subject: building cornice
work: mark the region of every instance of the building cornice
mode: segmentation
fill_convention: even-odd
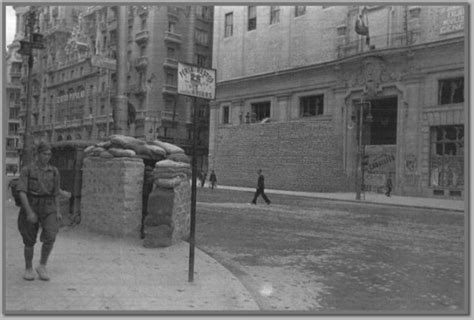
[[[436,47],[449,46],[459,43],[464,43],[465,39],[464,36],[454,38],[402,47],[373,50],[352,55],[348,57],[305,66],[290,68],[271,72],[252,75],[217,82],[217,86],[223,86],[236,84],[244,81],[265,79],[267,78],[295,73],[317,69],[330,68],[343,64],[360,60],[369,57],[378,56],[380,57],[392,55],[398,55],[405,53],[409,55],[413,55],[415,51],[419,51],[429,49]]]

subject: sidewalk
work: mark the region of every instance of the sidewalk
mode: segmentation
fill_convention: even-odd
[[[326,199],[331,200],[346,201],[358,203],[368,203],[381,204],[395,206],[406,206],[411,207],[433,209],[450,210],[460,212],[467,211],[467,203],[463,200],[432,198],[411,197],[403,196],[395,196],[388,197],[383,194],[371,193],[365,193],[365,200],[363,194],[360,201],[355,199],[355,193],[322,193],[302,192],[265,189],[265,192],[269,194],[275,194],[290,195],[306,197]],[[240,191],[255,192],[255,188],[236,187],[219,185],[217,188]]]
[[[51,280],[46,282],[41,280],[27,281],[21,279],[24,271],[23,246],[16,224],[18,209],[8,199],[5,208],[5,229],[4,311],[7,315],[18,314],[39,314],[51,312],[71,313],[102,312],[114,312],[167,313],[181,313],[229,311],[258,311],[259,308],[249,293],[235,276],[208,255],[196,248],[195,252],[194,281],[188,283],[189,245],[186,241],[167,248],[143,248],[141,239],[121,239],[88,232],[79,226],[73,227],[62,227],[48,265]],[[35,247],[34,267],[38,263],[40,251],[40,242]]]

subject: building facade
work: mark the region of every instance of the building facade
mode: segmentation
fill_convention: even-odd
[[[466,110],[465,83],[467,57],[465,44],[466,32],[464,26],[465,8],[461,6],[378,6],[220,6],[215,8],[213,66],[217,71],[217,100],[211,105],[210,125],[209,167],[216,170],[220,183],[239,186],[254,186],[257,168],[263,170],[268,188],[320,192],[355,191],[361,184],[366,191],[383,192],[388,178],[392,180],[394,194],[433,197],[464,197],[466,168],[464,138]],[[356,32],[356,25],[368,28],[368,35],[362,31]]]
[[[5,104],[4,116],[5,139],[5,152],[6,172],[16,174],[19,170],[19,155],[20,137],[19,132],[20,122],[19,117],[21,102],[21,73],[22,61],[21,56],[17,54],[18,46],[15,44],[8,47],[6,59],[6,79],[4,100]]]
[[[177,144],[185,149],[189,155],[192,142],[192,104],[190,99],[177,95],[177,61],[212,67],[212,38],[213,14],[212,7],[202,6],[153,6],[127,5],[127,21],[120,21],[116,6],[42,6],[36,8],[39,31],[43,34],[45,50],[35,50],[35,61],[32,74],[32,95],[31,104],[33,112],[32,129],[36,140],[56,141],[67,140],[101,140],[114,132],[114,113],[116,102],[118,74],[116,70],[118,43],[121,37],[125,37],[127,52],[126,82],[127,110],[127,134],[142,139],[159,139]],[[199,105],[198,164],[200,168],[207,167],[208,141],[208,105]],[[120,35],[118,31],[120,23],[127,24],[127,35]],[[22,79],[26,82],[26,73]]]

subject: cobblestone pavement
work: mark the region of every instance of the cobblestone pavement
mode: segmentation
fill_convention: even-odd
[[[465,312],[465,239],[464,216],[462,212],[380,206],[276,195],[271,195],[272,205],[268,206],[262,202],[255,207],[248,204],[251,193],[232,190],[215,190],[199,189],[198,196],[197,245],[236,274],[251,292],[262,310],[279,311],[300,311],[320,313],[336,313],[345,312],[360,313],[375,312],[424,314],[429,313],[461,314]]]

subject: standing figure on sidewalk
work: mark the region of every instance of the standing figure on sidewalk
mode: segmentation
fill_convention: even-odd
[[[259,195],[261,195],[264,200],[267,204],[268,205],[270,205],[271,202],[270,201],[266,195],[264,191],[265,186],[264,185],[264,177],[260,168],[257,172],[258,176],[257,187],[254,197],[251,203],[255,205],[256,203],[256,201]]]
[[[386,191],[385,195],[388,197],[390,197],[391,196],[392,186],[393,188],[392,183],[391,173],[388,173],[387,179],[386,182]]]
[[[213,169],[211,172],[209,182],[210,180],[210,185],[211,189],[214,189],[216,186],[217,182],[217,178],[215,173]]]
[[[60,187],[60,176],[57,168],[49,164],[51,157],[51,146],[44,142],[40,142],[36,150],[37,160],[21,169],[18,185],[18,189],[21,202],[21,206],[18,219],[18,228],[23,240],[24,245],[25,271],[23,278],[26,280],[35,280],[35,275],[33,271],[32,263],[34,252],[34,246],[36,242],[40,226],[41,228],[40,242],[42,242],[40,262],[36,269],[40,279],[46,281],[50,279],[46,269],[46,265],[54,244],[59,228],[59,223],[62,219],[59,203]]]
[[[204,187],[206,178],[207,176],[207,172],[203,171],[200,172],[201,187]]]

